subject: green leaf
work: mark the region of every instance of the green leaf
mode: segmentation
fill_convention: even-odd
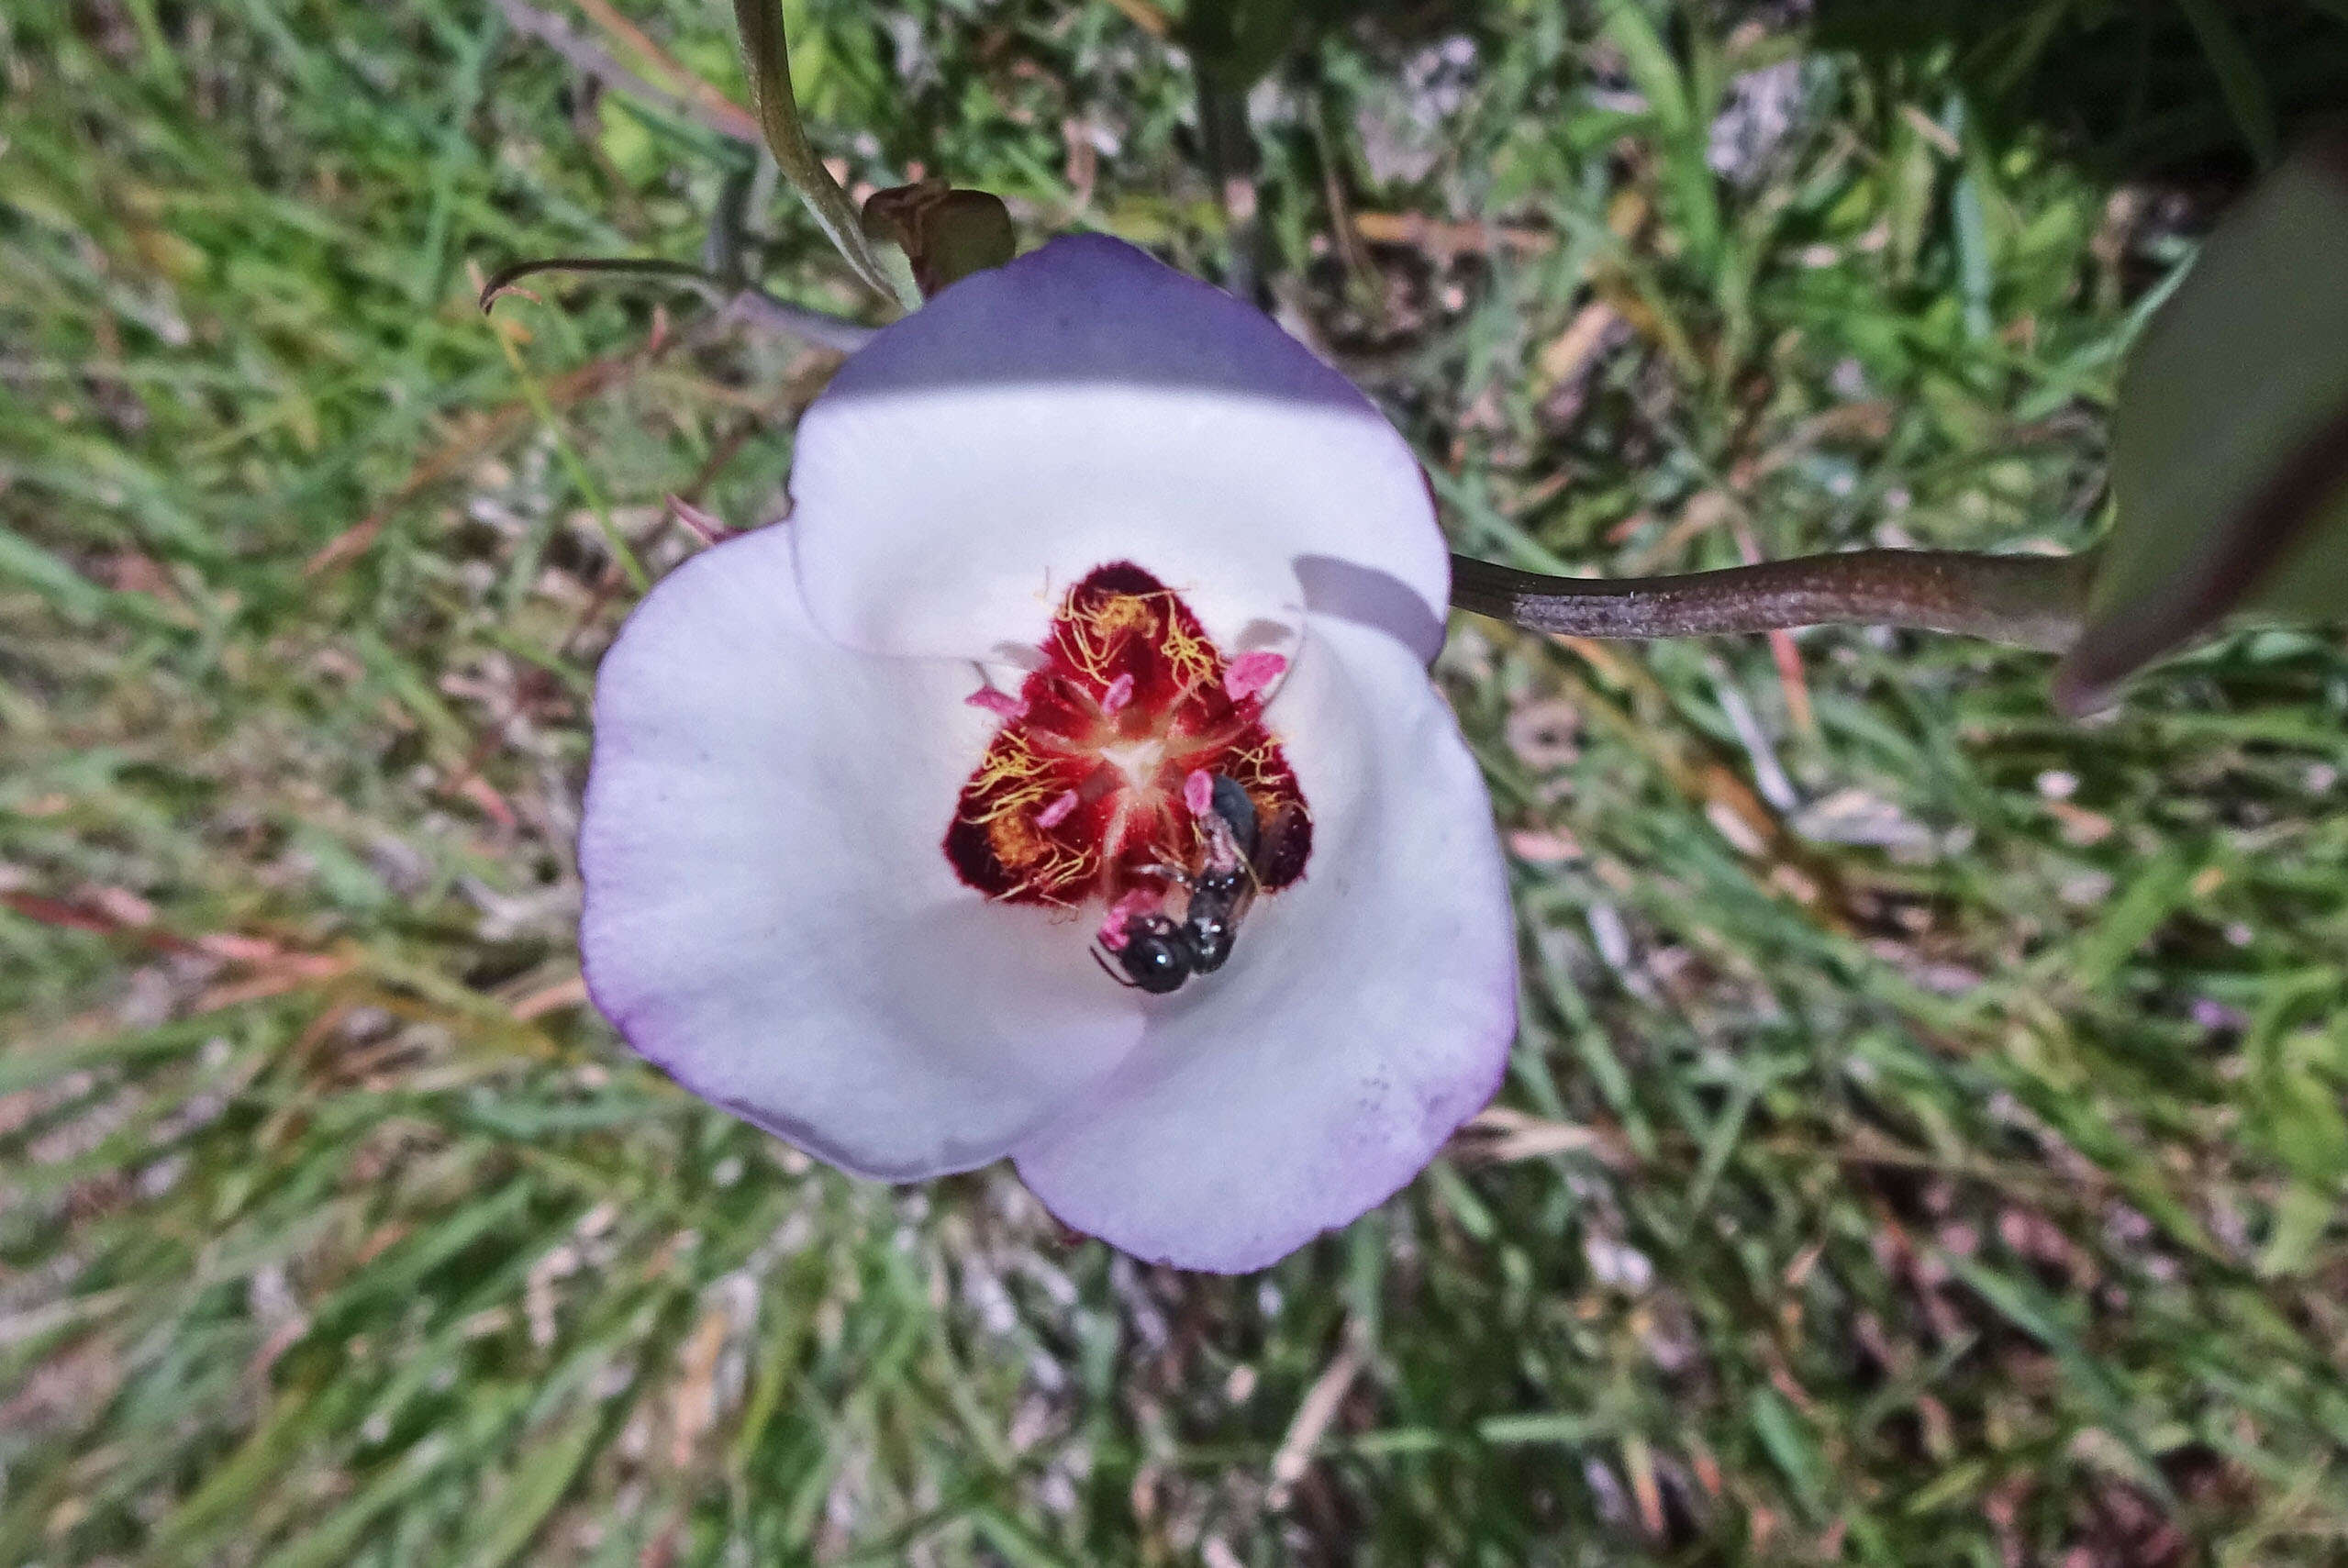
[[[1241,93],[1268,73],[1288,50],[1296,34],[1299,18],[1296,0],[1192,0],[1184,19],[1183,41],[1202,72],[1211,74],[1226,89]]]
[[[2348,606],[2348,150],[2334,144],[2294,158],[2254,191],[2207,241],[2190,274],[2152,320],[2123,372],[2113,427],[2112,478],[2116,514],[2092,595],[2089,624],[2057,674],[2057,702],[2075,713],[2101,705],[2118,683],[2155,658],[2239,617],[2331,621]]]
[[[1803,1422],[1785,1398],[1770,1388],[1757,1389],[1749,1403],[1749,1423],[1772,1461],[1806,1504],[1817,1508],[1822,1495],[1826,1463]]]
[[[598,139],[605,156],[630,184],[639,186],[660,176],[666,169],[666,160],[642,119],[625,100],[608,96],[597,103]]]
[[[2278,135],[2275,109],[2265,83],[2241,35],[2215,0],[2177,0],[2178,6],[2195,31],[2240,129],[2262,165],[2272,165],[2278,154]]]
[[[2322,1187],[2298,1182],[2285,1189],[2276,1204],[2273,1228],[2257,1261],[2257,1273],[2265,1279],[2305,1273],[2339,1211],[2336,1193]]]
[[[2131,1415],[2126,1393],[2101,1362],[2089,1353],[2062,1319],[2060,1307],[2038,1286],[1961,1255],[1935,1252],[1934,1256],[2002,1317],[2037,1340],[2052,1353],[2068,1381],[2101,1416],[2104,1424],[2141,1468],[2139,1482],[2166,1501],[2173,1501],[2167,1485],[2146,1449]]]
[[[139,595],[115,592],[95,584],[50,551],[7,528],[0,527],[0,583],[19,582],[46,598],[62,615],[84,624],[110,616],[155,627],[170,627],[173,622],[156,602]]]
[[[2098,992],[2111,984],[2126,963],[2190,896],[2190,889],[2198,869],[2182,855],[2172,853],[2157,858],[2136,873],[2075,946],[2068,968],[2070,977],[2084,992]]]
[[[452,1559],[471,1568],[505,1568],[525,1551],[595,1450],[595,1440],[606,1426],[603,1410],[591,1406],[577,1411],[559,1432],[546,1440],[513,1473],[497,1500],[497,1508],[481,1518],[483,1529],[470,1549],[459,1551]]]

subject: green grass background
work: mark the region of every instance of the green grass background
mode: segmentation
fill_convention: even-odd
[[[2172,664],[2093,724],[2050,716],[2044,658],[1907,634],[1805,633],[1794,678],[1762,639],[1593,649],[1461,621],[1441,667],[1515,853],[1526,1016],[1505,1110],[1387,1207],[1253,1279],[1177,1276],[1063,1238],[1000,1172],[895,1192],[842,1179],[675,1091],[577,1001],[573,840],[595,660],[634,596],[608,538],[664,570],[692,547],[662,510],[672,491],[743,525],[775,514],[793,420],[831,361],[729,328],[661,285],[552,282],[484,323],[472,272],[549,251],[695,255],[717,188],[747,152],[684,114],[590,83],[482,0],[11,0],[0,5],[0,1563],[2318,1563],[2348,1561],[2348,1134],[2347,662],[2336,639],[2264,632]],[[2068,548],[2099,524],[2105,416],[2120,352],[2218,204],[2340,76],[2340,6],[2010,4],[1871,9],[1494,1],[1352,17],[1254,95],[1268,277],[1279,314],[1358,375],[1419,446],[1461,550],[1521,565],[1631,573],[1873,542]],[[799,83],[820,144],[862,182],[937,171],[1008,197],[1027,238],[1100,227],[1216,276],[1227,235],[1196,156],[1185,62],[1119,6],[1067,0],[793,0]],[[625,0],[628,17],[739,99],[729,16],[714,0]],[[775,291],[836,311],[860,302],[786,200],[762,214]]]

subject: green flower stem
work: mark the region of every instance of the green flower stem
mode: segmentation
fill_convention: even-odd
[[[1223,284],[1228,293],[1251,303],[1258,303],[1263,272],[1261,252],[1263,239],[1258,206],[1260,197],[1255,180],[1256,150],[1244,89],[1235,89],[1208,69],[1195,70],[1202,161],[1227,224],[1227,250]]]
[[[2093,567],[2092,552],[2064,556],[1999,555],[1958,551],[1864,550],[1672,576],[1610,581],[1565,578],[1529,573],[1453,555],[1453,606],[1537,631],[1600,639],[1631,639],[1749,633],[1816,625],[1879,625],[1955,633],[2042,651],[2062,651],[2079,635]]]
[[[692,264],[655,258],[556,257],[535,259],[508,265],[491,277],[481,291],[479,307],[486,314],[505,294],[520,292],[521,279],[543,273],[621,273],[672,278],[691,288],[731,317],[763,332],[789,337],[847,355],[863,347],[877,328],[778,299],[753,284],[740,284]]]
[[[753,102],[769,147],[785,177],[792,183],[831,242],[864,283],[889,302],[907,310],[918,306],[918,299],[904,299],[865,239],[859,212],[814,152],[801,124],[789,75],[787,41],[780,0],[735,0],[734,6],[753,91]]]

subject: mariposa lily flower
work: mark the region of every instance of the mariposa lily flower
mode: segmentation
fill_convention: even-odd
[[[584,967],[595,1000],[632,1045],[695,1092],[852,1173],[907,1182],[1008,1159],[1057,1218],[1140,1257],[1228,1273],[1261,1267],[1397,1192],[1496,1090],[1515,1027],[1515,953],[1506,883],[1481,778],[1426,670],[1441,641],[1449,566],[1422,475],[1406,445],[1362,394],[1252,309],[1118,241],[1071,237],[953,285],[851,358],[799,426],[788,521],[730,539],[676,569],[632,614],[601,668],[582,844]]]

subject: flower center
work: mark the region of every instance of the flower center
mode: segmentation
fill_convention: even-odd
[[[1129,787],[1149,788],[1166,751],[1163,740],[1151,740],[1135,742],[1106,745],[1101,748],[1101,756],[1123,774]]]
[[[1207,869],[1218,843],[1245,840],[1251,889],[1274,893],[1300,877],[1310,851],[1311,820],[1293,771],[1263,719],[1263,687],[1284,666],[1277,655],[1252,653],[1227,661],[1179,595],[1140,567],[1120,562],[1098,568],[1068,591],[1042,644],[1042,664],[1027,676],[1017,695],[983,691],[971,700],[1005,718],[963,790],[942,848],[962,880],[994,900],[1074,908],[1097,898],[1116,910],[1135,910],[1178,893]]]

